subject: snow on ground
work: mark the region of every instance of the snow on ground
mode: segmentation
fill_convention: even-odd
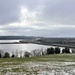
[[[0,67],[0,75],[75,75],[75,69],[74,65],[75,67],[75,62],[52,62],[54,61],[50,62],[33,62],[29,61],[31,62],[25,62],[15,65],[5,65],[2,67]],[[6,61],[5,63],[7,63]]]

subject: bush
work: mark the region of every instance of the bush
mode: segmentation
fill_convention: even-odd
[[[70,53],[70,52],[69,48],[66,47],[65,49],[66,53]]]
[[[72,53],[75,53],[75,50],[73,49],[72,48]]]
[[[0,52],[0,58],[2,58],[2,54]]]
[[[30,55],[30,53],[26,51],[24,54],[24,57],[29,57]]]
[[[10,58],[10,54],[7,52],[6,51],[3,57],[6,58]]]
[[[56,47],[55,50],[55,54],[59,54],[60,52],[60,48]]]
[[[62,50],[62,53],[70,53],[70,52],[69,48],[65,47],[66,48]]]
[[[62,53],[66,53],[64,48],[62,51]]]
[[[54,54],[54,48],[47,48],[47,54]]]
[[[15,58],[15,55],[13,53],[11,57],[14,58]]]

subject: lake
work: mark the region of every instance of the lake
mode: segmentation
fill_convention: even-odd
[[[9,52],[11,54],[13,51],[15,53],[17,50],[20,51],[26,52],[25,51],[31,52],[32,50],[43,49],[45,50],[46,49],[50,47],[51,46],[41,45],[28,43],[24,44],[0,44],[0,50],[4,51],[5,52]],[[19,42],[19,40],[0,40],[0,43],[9,42]]]
[[[9,52],[11,55],[13,51],[14,54],[16,51],[21,52],[25,53],[24,52],[26,51],[31,52],[33,50],[39,50],[37,49],[42,50],[40,49],[46,50],[46,49],[51,47],[55,48],[55,46],[49,46],[45,45],[33,44],[29,43],[26,43],[22,44],[0,44],[0,50],[2,50],[4,52]],[[9,42],[19,42],[19,40],[0,40],[0,43]],[[62,50],[64,47],[59,48],[61,49],[61,54],[62,52]]]

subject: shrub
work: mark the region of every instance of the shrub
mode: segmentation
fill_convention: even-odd
[[[14,58],[15,58],[15,55],[13,53],[11,57]]]
[[[69,48],[65,47],[66,48],[62,50],[62,53],[70,53],[70,52]]]
[[[66,53],[70,53],[70,49],[66,47],[65,49]]]
[[[0,58],[2,58],[2,54],[0,52]]]
[[[55,50],[55,54],[59,54],[60,52],[60,48],[56,47]]]
[[[47,48],[47,54],[54,54],[54,48],[50,47],[52,48]]]
[[[3,57],[5,58],[9,58],[10,56],[11,55],[7,52],[6,51]]]
[[[62,51],[62,53],[66,53],[64,48]]]
[[[24,57],[29,57],[30,55],[30,53],[26,51],[24,54]]]

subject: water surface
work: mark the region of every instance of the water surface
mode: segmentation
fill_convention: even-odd
[[[44,49],[46,49],[51,46],[42,45],[34,44],[25,43],[27,44],[0,44],[0,50],[4,51],[5,52],[10,52],[8,53],[16,52],[18,49],[18,51],[22,51],[25,52],[26,51],[31,52],[32,50],[36,50],[41,49],[39,50]],[[8,42],[19,42],[19,40],[0,40],[1,43]]]
[[[42,50],[40,49],[46,50],[46,49],[51,47],[55,48],[55,46],[49,46],[45,45],[33,44],[29,43],[26,43],[22,44],[0,44],[0,50],[4,51],[5,52],[9,52],[11,55],[12,52],[16,53],[14,52],[19,51],[25,52],[26,51],[31,52],[33,50]],[[9,42],[19,42],[19,40],[0,40],[0,43]],[[61,50],[61,52],[63,48],[62,46]]]

